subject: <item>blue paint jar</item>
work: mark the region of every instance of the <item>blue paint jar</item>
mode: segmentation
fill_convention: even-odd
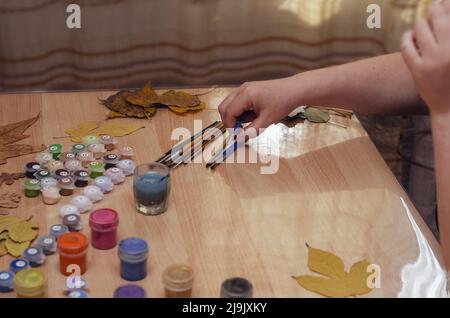
[[[144,289],[138,285],[128,284],[129,285],[124,285],[117,288],[114,292],[113,298],[146,298],[146,293]]]
[[[147,242],[145,240],[138,238],[129,238],[122,240],[119,244],[120,272],[122,278],[129,281],[137,281],[145,278],[147,274],[147,268],[148,246]]]
[[[89,296],[87,292],[83,290],[79,289],[77,289],[69,292],[67,296],[69,298],[89,298]]]
[[[69,228],[66,225],[62,224],[55,224],[50,227],[50,235],[52,235],[56,240],[63,234],[69,232]]]
[[[55,253],[57,248],[56,245],[56,238],[52,235],[46,235],[48,236],[43,236],[38,238],[38,240],[37,244],[43,251],[43,252],[46,256],[51,255]]]
[[[24,269],[29,268],[29,264],[28,260],[20,258],[19,258],[12,260],[10,263],[10,271],[14,273],[16,273]]]
[[[0,292],[5,292],[3,293],[10,292],[14,289],[13,285],[14,279],[14,273],[9,271],[0,271]]]
[[[37,247],[30,247],[26,249],[23,253],[23,257],[28,260],[29,263],[31,267],[37,267],[42,265],[45,261],[45,256],[43,252],[42,248],[35,246]]]

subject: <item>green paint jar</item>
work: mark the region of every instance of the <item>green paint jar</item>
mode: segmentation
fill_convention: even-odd
[[[82,140],[83,144],[87,146],[94,144],[98,144],[99,142],[99,137],[96,135],[87,135],[82,138]]]
[[[74,144],[72,147],[72,152],[75,154],[79,154],[77,153],[82,152],[86,150],[86,146],[83,144]]]
[[[52,156],[54,160],[58,160],[63,148],[61,144],[53,144],[48,147],[48,152],[53,155]]]
[[[40,186],[40,181],[36,179],[27,179],[26,178],[24,187],[25,189],[25,196],[31,198],[36,197],[40,194],[41,184]]]
[[[98,161],[94,161],[88,164],[88,166],[89,176],[93,179],[94,179],[100,176],[103,176],[104,171],[105,171],[103,162]]]

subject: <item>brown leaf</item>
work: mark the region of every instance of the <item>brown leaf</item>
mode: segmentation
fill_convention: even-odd
[[[126,118],[127,116],[118,112],[114,111],[110,111],[107,115],[107,119],[122,118]]]
[[[40,115],[40,112],[37,116],[26,120],[14,123],[1,126],[0,127],[0,136],[3,136],[7,134],[20,135],[21,135],[32,125],[39,119]]]
[[[19,205],[21,199],[21,195],[16,192],[4,191],[0,193],[0,208],[5,208],[10,209],[17,208]]]
[[[201,103],[198,97],[194,95],[192,95],[182,91],[169,90],[161,95],[159,99],[159,103],[161,104],[174,106],[181,107],[192,107],[197,106]]]
[[[11,145],[0,145],[0,164],[4,164],[7,162],[6,159],[16,157],[33,153],[40,152],[46,149],[46,145],[36,146],[29,145],[23,144],[15,144]]]
[[[148,82],[142,89],[134,91],[135,92],[130,92],[126,99],[128,102],[138,106],[147,107],[151,106],[159,101],[159,97],[153,89],[150,82]]]

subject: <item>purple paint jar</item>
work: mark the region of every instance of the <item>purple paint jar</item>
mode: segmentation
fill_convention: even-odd
[[[129,285],[124,285],[117,288],[114,292],[114,298],[146,298],[146,293],[144,289],[138,285],[128,284]]]

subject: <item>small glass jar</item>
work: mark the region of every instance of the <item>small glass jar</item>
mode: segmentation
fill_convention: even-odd
[[[190,298],[192,294],[192,289],[194,278],[193,270],[190,266],[182,264],[175,264],[166,268],[163,274],[163,283],[165,290],[165,298]]]
[[[37,267],[42,265],[45,261],[45,256],[42,249],[39,247],[28,247],[23,253],[23,257],[28,260],[29,263],[31,267]]]
[[[103,176],[104,172],[105,172],[104,165],[102,162],[96,161],[94,161],[88,164],[88,166],[89,176],[93,179],[97,178],[98,177]]]
[[[88,241],[87,237],[83,234],[78,232],[67,232],[59,237],[57,244],[58,248],[60,263],[60,272],[68,277],[75,270],[73,266],[77,266],[80,274],[84,274],[87,269],[87,259]]]
[[[45,204],[49,205],[53,205],[59,202],[61,196],[59,192],[61,190],[57,187],[50,187],[46,186],[41,189],[42,199]]]
[[[42,168],[38,162],[28,162],[25,166],[25,173],[27,178],[29,179],[33,179],[35,178],[34,174]]]
[[[78,170],[81,170],[83,167],[81,161],[80,161],[76,159],[73,159],[66,161],[64,164],[65,169],[69,171],[71,174]]]
[[[63,196],[69,196],[73,194],[75,187],[73,178],[69,177],[66,177],[59,180],[60,194]]]
[[[54,175],[57,180],[61,180],[59,179],[70,177],[70,172],[68,170],[64,169],[59,169],[55,171]]]
[[[91,200],[87,196],[83,195],[77,195],[71,200],[71,204],[77,207],[80,214],[81,213],[85,213],[92,209],[93,204]]]
[[[48,153],[52,154],[52,156],[54,160],[58,160],[60,155],[62,151],[63,146],[60,144],[53,144],[48,147]]]
[[[89,181],[89,176],[88,171],[84,170],[78,170],[74,172],[73,177],[75,181],[75,186],[81,188],[83,188],[87,186]]]
[[[50,187],[58,187],[58,180],[52,177],[48,177],[40,180],[40,182],[41,188]]]
[[[14,277],[14,272],[6,271],[0,271],[0,293],[5,293],[13,291],[14,287],[13,285]]]
[[[19,258],[12,260],[9,267],[11,272],[16,273],[22,270],[26,269],[30,267],[28,260],[22,258]]]
[[[60,154],[59,159],[60,161],[64,163],[70,160],[75,160],[76,158],[76,154],[75,154],[71,152],[64,152]]]
[[[90,134],[92,135],[87,135],[82,138],[82,142],[88,147],[90,145],[99,143],[99,137],[96,135]]]
[[[39,270],[35,269],[24,269],[16,274],[14,280],[14,287],[18,298],[47,298],[47,279],[45,273]]]
[[[57,241],[59,237],[65,233],[67,233],[69,230],[67,226],[62,224],[55,224],[50,227],[50,235],[52,235]]]
[[[36,179],[26,179],[25,182],[24,188],[25,196],[31,198],[36,197],[39,195],[41,187],[40,185],[40,181]]]
[[[104,144],[105,147],[107,151],[112,151],[117,143],[117,141],[113,136],[109,135],[101,135],[100,138],[100,143]]]
[[[110,177],[114,185],[120,184],[124,182],[126,178],[122,170],[116,167],[106,169],[105,176]]]
[[[41,168],[46,166],[53,158],[52,154],[45,152],[41,152],[36,155],[36,161],[40,164]]]
[[[40,180],[51,177],[51,173],[47,170],[46,169],[42,169],[38,171],[35,174],[35,178],[39,180]]]
[[[85,187],[83,191],[83,194],[86,196],[94,203],[101,201],[103,199],[104,195],[102,191],[98,186],[94,185],[90,185],[86,187]]]
[[[116,166],[119,161],[119,157],[115,154],[108,154],[103,157],[103,162],[105,166],[105,169],[107,169],[111,168],[116,167]]]
[[[120,160],[116,166],[118,168],[122,170],[125,176],[128,176],[133,175],[134,172],[136,167],[134,161],[127,159],[123,160]]]
[[[111,179],[112,178],[110,178],[106,176],[99,176],[94,179],[94,185],[100,188],[103,193],[108,193],[112,191],[114,187],[114,185]]]
[[[44,254],[44,255],[48,256],[54,254],[56,251],[56,240],[54,236],[52,235],[47,235],[38,238],[37,244],[42,250]]]
[[[74,144],[72,147],[72,153],[77,154],[86,150],[86,146],[83,144]]]
[[[79,211],[78,207],[72,204],[66,204],[68,205],[63,205],[60,209],[60,217],[62,218],[67,215],[74,214],[80,215],[80,211]]]
[[[105,250],[106,249],[111,249],[117,245],[117,230],[119,219],[118,214],[114,209],[99,209],[92,212],[89,217],[89,223],[91,230],[91,243],[94,248]]]
[[[238,277],[234,277],[224,281],[221,286],[220,295],[221,298],[253,298],[253,286],[251,282],[244,278]]]
[[[97,144],[92,144],[88,146],[88,151],[91,151],[93,154],[95,159],[100,159],[107,151],[104,144],[99,143],[95,143]]]
[[[51,174],[54,175],[56,171],[60,169],[64,169],[64,163],[60,161],[56,160],[53,160],[49,162],[46,167],[48,171],[50,171]]]
[[[121,148],[119,152],[121,161],[122,160],[127,160],[125,159],[132,160],[133,160],[134,156],[134,150],[132,147],[128,146],[125,146]]]
[[[82,162],[83,167],[87,167],[89,163],[95,160],[94,157],[93,153],[89,151],[82,151],[77,154],[77,159]]]
[[[136,281],[141,280],[145,278],[147,274],[147,269],[148,247],[147,243],[145,240],[138,238],[130,238],[122,240],[119,244],[120,274],[123,279],[130,281]]]
[[[68,227],[70,232],[78,232],[82,229],[82,225],[81,218],[79,215],[75,214],[68,214],[63,217],[63,224],[67,226]]]
[[[118,287],[114,292],[113,298],[147,298],[146,293],[144,289],[140,286],[132,284],[129,284]]]
[[[87,291],[83,290],[71,290],[67,295],[68,298],[89,298],[89,295]]]

